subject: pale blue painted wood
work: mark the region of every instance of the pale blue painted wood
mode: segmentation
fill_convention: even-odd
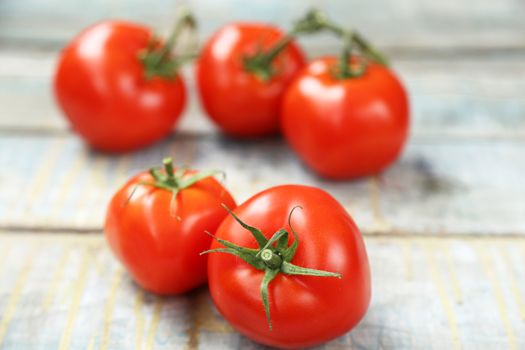
[[[15,45],[62,45],[75,33],[90,24],[106,18],[128,19],[147,23],[163,31],[169,30],[178,6],[185,5],[194,10],[201,24],[202,38],[206,37],[224,23],[235,20],[255,20],[274,23],[288,28],[291,22],[311,7],[321,7],[338,20],[361,29],[382,46],[407,48],[446,49],[463,47],[486,48],[494,47],[509,48],[524,48],[525,23],[522,19],[525,4],[518,0],[443,1],[423,0],[374,0],[370,1],[346,0],[290,0],[286,1],[270,0],[245,1],[237,0],[214,1],[204,0],[161,0],[154,3],[144,0],[120,0],[106,1],[98,0],[89,2],[60,0],[42,1],[33,0],[22,2],[15,0],[5,0],[0,3],[0,39]],[[323,39],[313,39],[314,47],[332,47],[334,42]]]
[[[414,135],[451,135],[492,137],[496,136],[525,137],[525,100],[523,93],[525,86],[525,61],[514,58],[486,59],[457,59],[434,60],[399,59],[393,61],[393,67],[406,86],[411,99],[412,131]],[[33,130],[63,130],[67,128],[67,123],[56,105],[51,87],[57,53],[41,53],[27,58],[19,51],[11,51],[0,55],[0,105],[2,109],[0,116],[0,129]],[[217,131],[200,108],[195,85],[193,66],[188,66],[182,73],[186,81],[189,94],[189,102],[178,127],[179,131],[207,134]]]
[[[198,169],[223,169],[227,174],[226,184],[240,203],[256,192],[283,183],[301,183],[324,188],[342,202],[354,216],[361,229],[366,233],[385,232],[405,232],[417,234],[525,234],[525,183],[521,180],[525,169],[524,140],[500,139],[426,138],[416,137],[412,139],[400,160],[375,180],[371,178],[348,182],[332,182],[319,179],[301,164],[284,142],[276,139],[263,141],[241,142],[214,135],[196,136],[181,133],[150,148],[120,157],[110,157],[90,151],[74,136],[0,135],[0,211],[0,225],[4,227],[59,228],[67,227],[82,230],[97,230],[102,227],[106,204],[114,192],[128,177],[141,170],[157,165],[164,156],[171,155],[177,164],[188,164]]]

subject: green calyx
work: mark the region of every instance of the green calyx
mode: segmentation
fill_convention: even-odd
[[[258,245],[258,249],[253,249],[239,246],[230,242],[216,237],[207,232],[215,239],[225,247],[223,248],[211,249],[200,254],[217,253],[227,253],[239,257],[254,268],[265,272],[260,288],[262,300],[270,330],[272,330],[272,324],[270,312],[268,293],[268,286],[276,276],[280,273],[287,275],[299,275],[342,278],[342,274],[338,273],[302,267],[290,263],[296,252],[299,242],[298,236],[291,224],[291,217],[294,210],[302,207],[294,207],[291,211],[288,217],[288,224],[294,239],[293,243],[289,246],[289,234],[287,230],[283,228],[274,233],[268,240],[259,229],[248,225],[235,215],[230,209],[223,205],[224,207],[235,220],[254,237]]]
[[[192,14],[187,9],[183,8],[180,12],[174,28],[166,43],[162,45],[158,45],[159,41],[155,37],[151,40],[147,48],[138,54],[139,60],[143,63],[145,70],[145,76],[147,80],[157,76],[167,79],[173,79],[182,65],[194,59],[197,56],[193,54],[189,55],[173,56],[172,51],[178,39],[183,31],[187,29],[194,30],[196,27],[196,21]]]
[[[180,168],[175,171],[173,165],[172,158],[168,157],[163,159],[163,169],[159,168],[151,168],[149,172],[153,179],[153,181],[142,181],[138,184],[151,186],[169,191],[170,191],[176,196],[178,192],[191,186],[201,180],[208,177],[223,173],[220,171],[215,170],[201,171],[190,175],[186,175],[187,169],[185,168]]]

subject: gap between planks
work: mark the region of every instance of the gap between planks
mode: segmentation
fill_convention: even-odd
[[[525,55],[525,45],[518,43],[503,43],[495,45],[485,45],[477,43],[472,43],[468,46],[463,43],[437,46],[424,46],[416,44],[394,45],[386,43],[381,45],[381,50],[394,61],[408,59],[415,59],[419,60],[424,59],[437,59],[478,58],[485,58],[492,59],[494,56],[499,57],[521,57]],[[23,53],[30,52],[46,52],[55,53],[63,48],[67,43],[65,39],[57,38],[36,38],[29,36],[12,36],[3,32],[0,36],[0,44],[6,49],[19,51]],[[307,53],[309,57],[316,57],[339,51],[339,45],[318,43],[314,46],[307,48]],[[200,41],[196,45],[201,48],[204,42]]]
[[[462,129],[456,130],[439,129],[438,131],[413,130],[408,141],[461,141],[466,139],[473,140],[525,140],[525,132],[520,130],[496,131],[470,131]],[[0,137],[11,137],[15,136],[24,137],[48,137],[69,138],[78,137],[66,126],[50,126],[44,127],[40,126],[36,127],[28,126],[4,126],[0,125]],[[177,141],[197,139],[201,140],[218,139],[229,140],[236,143],[236,139],[231,139],[217,131],[213,130],[189,131],[185,130],[179,131],[173,130],[165,139],[165,141]],[[274,137],[273,140],[278,142],[283,139],[279,137]],[[112,154],[107,157],[114,157]],[[269,138],[264,141],[273,139]]]
[[[437,234],[420,231],[397,230],[394,228],[386,231],[382,229],[378,231],[372,230],[361,230],[361,234],[365,237],[376,238],[405,238],[410,239],[414,238],[443,239],[501,239],[521,239],[525,240],[525,232],[503,232],[499,233],[487,232],[460,232],[456,233],[450,232],[442,232]],[[74,236],[81,237],[85,236],[94,237],[100,236],[104,233],[101,227],[85,227],[81,228],[75,227],[55,227],[33,226],[0,226],[0,234],[11,236],[18,236],[31,235],[36,236],[40,235],[45,236]]]

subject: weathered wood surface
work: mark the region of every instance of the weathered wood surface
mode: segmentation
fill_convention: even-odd
[[[233,20],[256,20],[274,23],[285,27],[311,7],[321,7],[337,20],[359,28],[382,47],[387,47],[392,49],[425,50],[433,52],[443,50],[468,50],[481,51],[498,49],[511,50],[524,50],[525,22],[523,18],[525,3],[520,0],[437,1],[431,0],[406,0],[401,2],[396,0],[354,1],[289,0],[285,2],[276,0],[252,1],[248,5],[242,0],[211,1],[197,0],[171,1],[167,0],[152,2],[145,0],[82,1],[78,0],[70,1],[57,0],[45,1],[31,0],[27,1],[3,0],[0,4],[0,43],[17,46],[32,46],[59,47],[84,27],[105,18],[131,19],[149,24],[164,33],[170,29],[178,6],[186,5],[195,11],[201,27],[201,38],[205,38],[220,26]],[[310,48],[317,50],[333,49],[335,41],[315,37]]]
[[[441,60],[429,59],[400,59],[393,62],[399,75],[406,83],[411,96],[412,119],[412,135],[444,135],[494,137],[508,136],[525,138],[525,55],[523,56],[506,56],[496,59],[488,57],[475,59],[450,58]],[[0,129],[9,130],[31,130],[36,131],[63,130],[67,129],[67,124],[55,104],[51,88],[53,75],[57,53],[44,51],[28,52],[12,50],[0,53],[0,105],[2,109],[0,116]],[[189,105],[183,116],[179,130],[191,132],[206,133],[215,132],[215,128],[202,114],[195,94],[191,93]],[[195,91],[192,66],[183,71],[190,92]]]
[[[2,0],[0,10],[0,349],[207,349],[263,349],[234,332],[216,312],[205,289],[177,298],[157,298],[138,289],[107,250],[101,234],[106,203],[115,189],[131,175],[158,162],[164,155],[172,155],[177,162],[200,168],[221,168],[228,173],[226,184],[240,202],[257,191],[273,185],[293,182],[320,186],[338,198],[352,214],[365,235],[372,269],[374,293],[371,308],[362,323],[352,332],[320,348],[325,349],[464,349],[525,348],[525,107],[525,2],[520,0],[442,1],[425,0],[319,1],[245,1],[164,0],[151,3],[144,0],[83,1]],[[235,19],[255,19],[286,26],[311,6],[324,7],[331,16],[357,27],[392,56],[395,68],[410,90],[413,122],[412,137],[400,161],[382,175],[351,182],[324,182],[305,169],[279,138],[240,143],[220,136],[200,111],[195,94],[190,94],[190,104],[175,135],[150,148],[123,156],[107,156],[90,151],[72,134],[53,101],[51,81],[58,50],[82,28],[98,20],[113,17],[136,20],[151,25],[165,33],[170,29],[176,8],[183,3],[196,11],[201,24],[200,42],[221,25]],[[320,35],[302,42],[310,56],[335,51],[336,41]],[[183,71],[190,91],[195,91],[192,66]]]
[[[263,349],[232,330],[215,310],[205,289],[180,297],[160,298],[145,293],[135,286],[107,249],[101,235],[10,235],[0,235],[0,348],[5,350],[36,349]],[[319,348],[321,349],[464,349],[525,349],[525,238],[505,239],[490,238],[476,239],[448,239],[407,237],[398,238],[370,237],[366,239],[373,276],[373,296],[371,306],[364,320],[350,333]]]
[[[522,180],[525,169],[525,140],[444,139],[413,138],[399,162],[380,176],[351,182],[332,182],[319,179],[302,166],[283,141],[275,139],[249,142],[234,141],[217,135],[204,135],[177,134],[172,138],[137,153],[118,157],[111,157],[89,151],[77,138],[70,135],[0,135],[0,224],[4,227],[24,229],[74,229],[82,231],[101,230],[106,204],[110,197],[126,178],[141,170],[154,166],[166,155],[171,155],[177,163],[190,165],[198,169],[219,168],[227,173],[226,184],[240,203],[260,190],[283,183],[302,183],[321,187],[333,194],[352,213],[364,233],[458,234],[462,235],[485,234],[525,235],[525,186]]]

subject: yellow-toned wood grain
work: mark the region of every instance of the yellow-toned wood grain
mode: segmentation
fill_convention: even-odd
[[[371,227],[371,231],[379,233],[388,232],[393,228],[392,224],[387,221],[385,217],[381,208],[381,197],[380,180],[378,176],[373,176],[368,179],[369,195],[369,200],[371,211],[373,215],[373,222]]]
[[[47,151],[41,159],[36,171],[28,188],[27,192],[31,194],[32,198],[36,199],[41,197],[43,193],[48,191],[49,182],[51,178],[55,173],[54,172],[57,167],[57,163],[63,151],[63,147],[65,142],[65,138],[58,138],[52,141]],[[25,206],[21,212],[32,212],[35,201],[27,201]]]
[[[502,325],[507,336],[508,344],[508,348],[512,350],[516,350],[518,349],[514,330],[508,314],[507,303],[501,287],[498,281],[493,264],[492,258],[487,250],[487,246],[479,241],[476,241],[473,245],[477,255],[490,284],[497,307],[498,312]]]
[[[144,291],[139,289],[136,293],[134,305],[135,327],[135,350],[141,350],[143,345],[144,326],[145,322],[143,313],[144,297]]]
[[[74,186],[78,178],[81,174],[81,169],[86,166],[87,161],[87,157],[85,152],[80,152],[73,160],[70,166],[65,173],[60,184],[56,198],[51,211],[50,218],[57,217],[64,208],[64,204],[66,197],[72,193],[72,196],[79,196],[78,192],[82,189]]]
[[[152,318],[150,324],[147,335],[145,349],[147,350],[151,350],[154,348],[155,338],[157,331],[159,325],[161,312],[164,304],[164,298],[157,297],[154,303],[154,306]]]
[[[108,349],[111,323],[117,295],[118,290],[123,278],[124,272],[122,267],[118,266],[116,269],[112,278],[110,291],[108,297],[107,302],[104,309],[103,328],[102,338],[100,348],[102,350]]]
[[[456,263],[453,255],[451,251],[451,246],[450,241],[444,240],[440,240],[439,245],[440,251],[443,253],[448,274],[449,279],[448,281],[453,291],[456,303],[461,304],[463,303],[463,293],[460,286],[458,275],[456,269]]]
[[[56,295],[64,274],[64,271],[67,265],[68,260],[70,256],[71,251],[68,247],[64,245],[61,253],[58,260],[54,271],[52,275],[51,281],[43,299],[42,304],[43,309],[46,311],[48,310]]]
[[[1,346],[6,335],[7,330],[10,323],[15,314],[16,310],[24,288],[27,282],[36,257],[38,252],[38,247],[34,244],[32,248],[23,259],[24,263],[17,277],[13,288],[10,292],[7,302],[7,304],[1,316],[0,323],[0,346]]]
[[[107,157],[100,155],[96,155],[89,158],[89,162],[87,168],[87,180],[82,185],[82,187],[75,190],[75,195],[79,198],[85,198],[92,197],[92,200],[84,200],[76,201],[78,206],[75,211],[79,215],[89,218],[89,221],[94,222],[98,220],[98,212],[89,209],[93,203],[98,203],[103,204],[102,200],[103,194],[108,186],[107,177],[104,172],[108,167],[110,163],[109,159]],[[90,196],[90,193],[94,193],[95,194]]]
[[[69,349],[73,330],[81,303],[81,299],[83,294],[87,276],[90,266],[91,253],[88,248],[83,250],[81,263],[79,265],[78,277],[72,282],[73,290],[71,303],[69,306],[68,314],[65,326],[60,339],[59,348],[61,350]]]
[[[500,242],[498,246],[498,252],[504,263],[505,268],[507,272],[506,275],[506,280],[518,309],[519,314],[521,319],[525,322],[525,303],[524,299],[525,295],[525,289],[521,290],[520,289],[517,282],[521,278],[516,273],[514,264],[511,260],[511,255],[510,246],[508,243]]]
[[[443,308],[450,328],[452,343],[454,349],[461,349],[461,338],[455,310],[451,299],[445,286],[445,282],[438,269],[435,255],[435,247],[436,249],[435,241],[431,240],[423,243],[419,242],[421,244],[425,254],[426,260],[428,264],[431,278],[437,290],[440,302]]]
[[[379,316],[378,311],[390,316],[381,320],[365,318],[363,325],[354,330],[354,334],[371,346],[375,327],[380,327],[384,338],[406,340],[405,334],[415,346],[428,347],[448,345],[456,349],[480,346],[479,340],[486,336],[492,343],[496,339],[510,348],[520,349],[523,344],[519,331],[523,329],[523,321],[515,322],[519,310],[509,311],[510,305],[519,305],[524,283],[523,269],[511,269],[506,261],[508,247],[513,245],[520,253],[525,245],[525,238],[516,237],[512,238],[452,238],[448,236],[429,238],[418,236],[379,236],[375,234],[365,237],[375,278],[382,282],[374,285],[374,301],[368,314]],[[8,311],[1,314],[0,333],[12,340],[9,326],[14,319],[18,325],[25,320],[17,315],[19,301],[28,293],[35,293],[42,317],[52,317],[57,311],[64,315],[57,335],[59,348],[65,349],[81,344],[88,349],[109,349],[115,344],[125,343],[136,350],[162,348],[166,337],[161,340],[157,333],[160,324],[169,321],[171,317],[165,318],[163,311],[165,307],[171,310],[174,302],[181,303],[180,299],[163,298],[151,296],[124,278],[126,274],[105,246],[102,235],[59,235],[18,233],[0,235],[0,257],[5,256],[9,267],[20,272],[15,278],[16,285],[7,290],[7,299],[0,309]],[[175,315],[177,322],[188,322],[181,329],[189,329],[177,339],[187,339],[176,347],[191,349],[208,346],[211,337],[237,337],[235,330],[214,311],[207,291],[203,290],[185,297],[190,304],[184,307],[190,314]],[[469,287],[467,274],[472,273],[472,268],[482,269],[481,282],[487,289],[481,306],[490,313],[491,307],[501,323],[501,330],[494,328],[494,334],[472,334],[473,330],[483,324],[483,318],[473,320],[474,324],[465,323],[465,310],[473,308],[471,296],[480,297],[479,289],[472,291]],[[39,267],[24,258],[24,262],[34,267],[24,265],[10,255],[4,255],[4,250],[16,248],[29,242],[39,247],[39,261],[50,261],[48,282],[38,291],[28,289],[37,274],[26,272]],[[443,311],[443,317],[435,317],[436,324],[418,325],[418,314],[411,313],[409,305],[420,297],[425,298],[425,303],[435,303],[428,308]],[[415,293],[408,299],[399,294],[396,288],[410,282],[411,288],[422,289],[429,285],[435,290],[435,298]],[[113,328],[114,313],[118,311],[119,315],[129,313],[129,321]],[[54,301],[59,295],[52,290],[63,287],[60,302],[50,302],[46,308],[40,306],[51,294]],[[352,337],[346,340],[339,340],[327,349],[349,346]],[[430,333],[425,335],[425,330],[436,328],[441,339],[433,339]],[[408,314],[391,314],[390,307],[402,307]],[[474,261],[468,260],[460,253],[472,249]],[[92,313],[90,324],[79,324],[81,319],[86,320],[86,313]],[[58,267],[64,262],[68,265],[67,274]],[[407,323],[396,321],[399,316],[411,321]],[[96,293],[100,296],[90,301],[89,294]],[[500,284],[512,279],[515,286]],[[145,298],[152,300],[152,304],[145,305]],[[385,271],[382,266],[389,266],[390,272]],[[399,273],[392,274],[392,269],[399,269]],[[121,338],[124,331],[129,340]],[[508,292],[512,299],[504,299]],[[441,336],[449,332],[450,338]],[[511,257],[521,259],[520,254]]]
[[[410,281],[413,277],[413,265],[414,263],[412,255],[413,244],[414,243],[409,240],[400,240],[399,242],[401,250],[401,258],[402,258],[405,271],[405,278]]]

